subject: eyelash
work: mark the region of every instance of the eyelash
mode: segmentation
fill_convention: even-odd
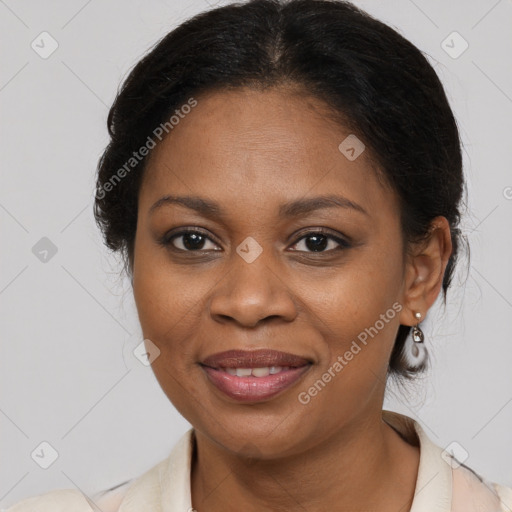
[[[352,247],[349,241],[334,235],[324,228],[319,228],[302,234],[292,245],[296,245],[302,240],[314,235],[322,235],[334,241],[339,244],[339,247],[325,251],[313,252],[315,251],[302,251],[294,250],[294,252],[310,254],[330,254],[337,251]],[[172,242],[175,239],[188,234],[196,234],[201,235],[210,241],[216,243],[204,232],[196,228],[187,228],[171,235],[166,234],[158,241],[161,245],[174,251],[184,253],[204,253],[210,251],[201,249],[195,250],[190,250],[180,249],[174,246]]]

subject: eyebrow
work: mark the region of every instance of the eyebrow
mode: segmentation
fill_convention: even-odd
[[[279,209],[279,216],[285,218],[293,217],[310,213],[317,210],[335,207],[354,210],[369,216],[368,212],[360,205],[342,196],[336,195],[325,195],[316,197],[296,200],[281,205]],[[196,196],[180,196],[166,195],[156,201],[149,209],[149,214],[153,214],[158,209],[166,205],[170,205],[177,204],[193,210],[206,217],[219,218],[223,218],[226,216],[219,204],[214,201],[204,198]]]

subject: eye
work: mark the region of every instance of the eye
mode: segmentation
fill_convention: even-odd
[[[318,253],[333,252],[339,250],[345,249],[350,247],[350,243],[342,238],[331,234],[325,230],[319,229],[321,230],[311,231],[301,238],[293,245],[299,245],[302,243],[307,250],[299,249],[298,252],[309,252]],[[327,250],[326,250],[329,246],[331,242],[331,247]]]
[[[184,252],[196,252],[214,250],[216,245],[205,233],[197,229],[186,229],[176,233],[167,234],[158,242],[166,247],[171,246],[171,249]],[[296,241],[293,247],[302,243],[305,249],[292,249],[293,251],[319,253],[332,252],[350,247],[350,243],[346,240],[340,237],[334,235],[322,229],[318,229],[307,233]],[[207,248],[208,241],[213,244],[213,248]]]
[[[165,235],[160,241],[161,244],[165,246],[172,246],[171,248],[178,251],[191,252],[211,250],[211,248],[205,247],[207,240],[213,244],[213,241],[201,231],[194,229],[187,229],[171,235]]]

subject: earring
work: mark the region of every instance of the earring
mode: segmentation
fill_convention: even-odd
[[[412,368],[416,368],[423,365],[427,356],[427,352],[424,343],[424,336],[423,332],[419,326],[419,322],[422,316],[418,311],[414,315],[418,322],[417,324],[412,327],[412,336],[407,338],[404,349],[404,355],[408,365]]]
[[[424,341],[424,336],[423,332],[419,327],[417,323],[412,329],[412,337],[414,342],[417,343],[423,343]],[[416,311],[415,316],[418,320],[418,324],[421,317],[421,313],[417,312]]]

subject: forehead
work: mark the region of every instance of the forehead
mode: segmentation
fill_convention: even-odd
[[[217,202],[234,206],[238,204],[266,209],[284,197],[290,198],[339,193],[355,202],[364,203],[370,208],[377,203],[393,201],[392,193],[377,180],[375,167],[364,145],[350,131],[334,121],[328,107],[320,100],[292,89],[268,89],[264,91],[245,88],[212,92],[196,97],[197,105],[187,114],[182,116],[179,122],[153,151],[148,162],[140,196],[141,203],[155,201],[166,193],[182,193],[214,197]],[[362,153],[354,159],[346,147]]]

